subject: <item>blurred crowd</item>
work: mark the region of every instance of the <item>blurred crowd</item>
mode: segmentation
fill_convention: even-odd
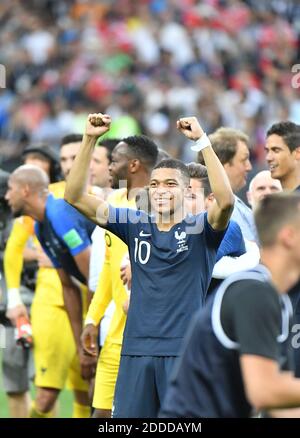
[[[71,132],[82,132],[87,113],[96,111],[109,113],[115,122],[111,130],[111,137],[121,137],[141,132],[147,134],[172,155],[187,161],[189,152],[173,128],[179,116],[195,114],[208,134],[223,124],[243,130],[250,136],[252,147],[252,160],[258,164],[264,160],[263,148],[266,130],[274,122],[288,119],[300,124],[300,79],[292,66],[300,62],[300,3],[296,0],[59,0],[2,0],[0,4],[0,62],[6,69],[6,87],[0,90],[0,166],[11,170],[27,143],[44,142],[57,147],[61,137]]]

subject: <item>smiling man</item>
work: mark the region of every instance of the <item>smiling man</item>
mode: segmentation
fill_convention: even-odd
[[[287,121],[273,124],[267,133],[266,146],[265,144],[266,158],[272,178],[278,179],[281,183],[283,190],[300,190],[300,125]]]
[[[135,211],[125,208],[115,208],[102,200],[91,197],[85,192],[85,183],[90,160],[94,149],[96,138],[109,130],[111,121],[109,115],[91,114],[88,118],[82,146],[77,156],[69,176],[64,198],[89,218],[117,235],[128,245],[132,271],[131,300],[123,340],[122,354],[114,401],[114,417],[153,417],[157,415],[166,391],[168,377],[177,356],[191,316],[198,307],[202,306],[216,257],[216,253],[227,227],[233,206],[234,198],[224,169],[213,150],[208,139],[195,117],[183,118],[177,122],[177,129],[190,139],[196,141],[195,147],[202,149],[210,180],[215,196],[215,201],[207,213],[187,217],[184,212],[183,201],[189,186],[189,175],[187,167],[180,161],[171,159],[163,160],[155,166],[151,174],[149,194],[152,208],[155,213],[155,218],[142,211]]]
[[[105,260],[103,266],[100,270],[101,274],[97,276],[97,282],[95,294],[88,311],[84,331],[82,335],[82,344],[88,354],[97,355],[96,347],[98,331],[97,327],[104,314],[107,316],[107,305],[112,300],[114,307],[111,313],[111,319],[105,341],[99,356],[95,382],[95,388],[93,400],[93,418],[111,417],[111,412],[120,359],[123,334],[126,317],[123,308],[123,303],[128,300],[128,295],[120,276],[120,267],[128,249],[124,242],[115,235],[104,230],[97,226],[95,231],[105,233],[106,246],[105,251]],[[112,153],[112,159],[109,168],[113,187],[127,186],[113,192],[107,199],[110,204],[116,207],[136,208],[135,195],[139,188],[149,185],[151,171],[157,160],[158,150],[156,144],[147,137],[142,135],[126,137],[116,145]],[[95,257],[95,264],[99,265],[99,257]],[[92,261],[94,255],[92,251]],[[95,155],[95,150],[92,159]]]

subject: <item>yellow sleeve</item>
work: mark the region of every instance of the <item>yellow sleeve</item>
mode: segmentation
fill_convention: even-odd
[[[65,181],[58,181],[60,182],[53,183],[49,185],[49,192],[56,198],[63,198],[64,196],[65,187],[66,183]]]
[[[90,304],[86,318],[86,321],[91,320],[97,325],[99,324],[103,316],[108,305],[112,299],[112,284],[110,262],[110,251],[108,246],[106,244],[105,254],[105,258],[102,270],[99,277],[97,288],[95,292],[92,300]]]
[[[4,269],[5,277],[8,289],[18,288],[20,287],[22,268],[23,270],[23,252],[27,241],[29,237],[34,235],[34,223],[32,219],[28,217],[22,217],[15,220],[9,237],[6,246],[4,254]]]

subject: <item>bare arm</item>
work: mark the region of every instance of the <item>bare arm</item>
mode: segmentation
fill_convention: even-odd
[[[202,152],[207,169],[210,185],[215,197],[215,201],[209,209],[208,212],[208,221],[214,230],[222,230],[226,228],[232,212],[234,204],[234,197],[229,180],[223,166],[215,153],[208,140],[209,145],[202,150]],[[196,117],[189,117],[185,118],[181,118],[177,123],[177,128],[187,137],[192,140],[197,141],[204,135],[204,133]]]
[[[23,251],[23,260],[26,262],[36,261],[38,256],[38,254],[37,249],[33,248],[25,247]]]
[[[59,274],[63,287],[64,301],[67,312],[69,316],[77,348],[81,345],[80,338],[82,330],[82,301],[81,292],[79,288],[66,273],[62,270],[58,270]],[[74,257],[76,263],[78,268],[85,278],[88,280],[89,270],[90,246],[75,256]]]
[[[61,280],[63,289],[63,294],[65,307],[69,318],[75,342],[76,348],[79,358],[81,369],[81,374],[84,379],[88,379],[92,378],[95,374],[97,358],[85,355],[82,349],[80,337],[82,332],[82,305],[81,292],[79,288],[72,280],[68,274],[66,274],[64,270],[58,269],[57,271]]]
[[[108,212],[108,204],[103,200],[92,195],[89,195],[87,191],[87,182],[89,166],[96,142],[99,137],[109,130],[111,121],[110,116],[98,113],[100,114],[90,114],[87,119],[86,128],[81,147],[75,159],[66,184],[64,199],[91,220],[98,224],[103,225],[107,222]]]
[[[63,290],[64,303],[70,322],[77,350],[80,351],[81,344],[80,343],[80,338],[82,330],[82,305],[81,292],[79,288],[72,280],[68,274],[62,269],[57,270],[62,284]]]
[[[276,361],[259,356],[251,355],[242,355],[240,359],[243,378],[245,384],[246,394],[249,401],[258,411],[263,410],[280,409],[300,407],[300,380],[293,377],[291,373],[287,372],[281,372]]]

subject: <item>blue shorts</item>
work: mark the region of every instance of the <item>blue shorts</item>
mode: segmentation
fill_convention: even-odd
[[[114,399],[112,414],[113,418],[156,418],[163,402],[164,397],[166,393],[167,385],[175,362],[177,358],[176,356],[122,356],[121,358]]]

